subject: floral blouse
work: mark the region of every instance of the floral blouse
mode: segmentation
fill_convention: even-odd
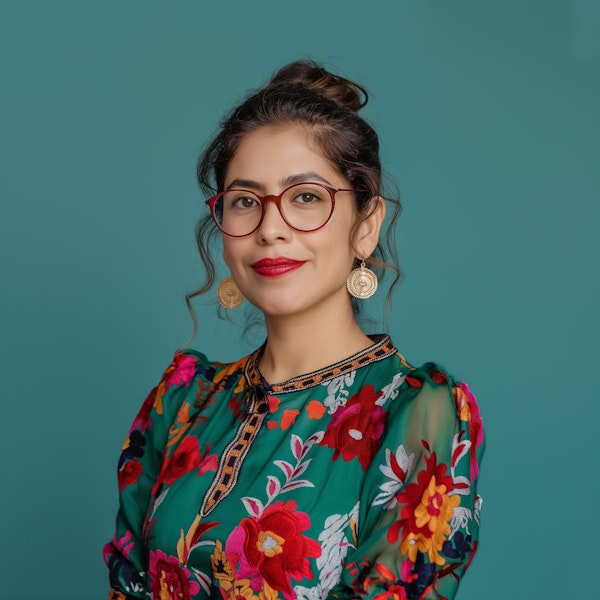
[[[418,369],[409,365],[386,336],[374,336],[374,345],[337,364],[279,384],[268,384],[257,367],[261,349],[231,364],[212,362],[193,350],[177,353],[157,387],[148,396],[131,428],[118,463],[120,502],[114,539],[103,549],[112,588],[109,599],[151,598],[155,600],[220,598],[238,600],[388,598],[398,599],[454,598],[458,584],[477,548],[481,499],[475,492],[483,446],[483,431],[478,406],[467,385],[455,381],[438,366],[429,362]]]

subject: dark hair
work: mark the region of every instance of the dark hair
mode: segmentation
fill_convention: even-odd
[[[355,190],[360,190],[356,195],[357,219],[351,235],[354,237],[361,222],[373,212],[377,205],[372,199],[382,195],[382,173],[379,155],[379,141],[376,133],[368,123],[357,114],[366,104],[369,98],[363,87],[343,77],[331,73],[316,63],[308,61],[297,61],[287,65],[278,71],[267,85],[247,98],[222,122],[220,130],[204,151],[198,162],[197,175],[201,189],[208,196],[223,190],[226,169],[243,137],[250,132],[266,126],[302,125],[309,131],[317,148],[334,166]],[[385,302],[388,308],[392,290],[400,276],[393,237],[395,221],[401,209],[399,200],[387,198],[394,206],[388,228],[385,244],[380,243],[372,256],[363,260],[382,275],[384,270],[389,270],[395,275]],[[196,230],[196,241],[205,270],[205,280],[199,289],[186,295],[186,300],[196,325],[196,319],[189,300],[205,292],[214,284],[215,270],[210,254],[211,242],[218,230],[208,214],[199,220]]]

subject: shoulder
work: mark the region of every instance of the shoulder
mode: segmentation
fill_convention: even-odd
[[[187,349],[183,350],[178,350],[174,355],[170,363],[161,377],[161,381],[166,387],[189,386],[196,377],[201,377],[207,380],[211,380],[219,363],[209,360],[204,354],[192,349]]]
[[[402,373],[403,389],[406,395],[417,401],[435,403],[449,403],[454,409],[458,416],[466,417],[470,409],[479,414],[477,402],[467,383],[457,378],[441,365],[435,362],[425,362],[419,366],[415,366],[408,362],[399,352],[397,356],[398,371]]]
[[[176,351],[171,362],[163,374],[159,386],[163,386],[165,393],[172,388],[188,388],[195,384],[203,386],[207,384],[217,383],[232,376],[237,378],[243,375],[245,366],[250,356],[244,357],[231,363],[210,360],[202,353],[193,349],[185,349]]]
[[[483,425],[477,400],[467,383],[456,378],[437,362],[427,362],[417,367],[411,365],[399,354],[400,367],[404,376],[393,421],[397,423],[404,436],[414,437],[414,441],[418,443],[424,441],[433,448],[440,445],[452,449],[464,445],[472,449],[472,476],[478,472],[477,457],[475,453],[480,457],[484,447],[484,438]],[[393,405],[389,408],[394,411]]]
[[[437,362],[426,362],[418,366],[412,364],[399,352],[387,362],[386,370],[397,374],[394,378],[398,392],[398,400],[387,406],[392,412],[409,413],[413,421],[418,418],[422,419],[425,427],[445,421],[448,427],[459,422],[472,424],[471,431],[481,437],[479,433],[483,428],[478,403],[467,383],[457,378]]]
[[[171,361],[163,373],[157,385],[151,391],[143,405],[136,421],[145,420],[157,415],[169,422],[173,420],[180,411],[186,412],[186,405],[192,406],[198,402],[200,398],[205,397],[219,389],[227,389],[236,384],[243,375],[248,356],[231,363],[227,363],[209,360],[204,354],[192,349],[185,349],[176,351]]]

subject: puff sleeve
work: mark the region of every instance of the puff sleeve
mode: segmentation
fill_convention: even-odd
[[[169,440],[181,434],[180,428],[187,426],[185,417],[189,409],[187,398],[198,363],[198,357],[178,352],[158,384],[149,394],[134,421],[124,442],[118,463],[119,508],[116,519],[116,530],[113,538],[104,548],[104,559],[109,570],[109,577],[112,590],[108,599],[117,600],[147,597],[147,578],[148,552],[144,537],[144,532],[152,515],[152,504],[157,501],[157,494],[160,490],[160,482],[165,476],[165,467],[168,461],[163,460],[169,444]]]
[[[371,466],[361,501],[361,514],[355,546],[348,554],[342,579],[329,598],[349,598],[411,600],[431,599],[448,600],[454,598],[460,580],[475,554],[478,542],[480,498],[476,490],[480,459],[484,449],[482,424],[476,400],[466,384],[456,382],[432,363],[406,376],[401,392],[391,405],[386,438]]]

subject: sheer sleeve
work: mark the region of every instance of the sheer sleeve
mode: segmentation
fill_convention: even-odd
[[[162,459],[171,439],[182,434],[181,428],[185,427],[189,408],[186,398],[199,360],[196,356],[178,353],[158,384],[149,394],[134,421],[124,442],[118,463],[119,508],[116,520],[116,530],[113,538],[104,548],[104,559],[108,567],[111,589],[108,600],[121,600],[147,597],[146,575],[148,562],[148,551],[145,543],[144,532],[151,517],[151,504],[160,494],[160,480],[164,479],[166,462]]]
[[[355,548],[348,555],[341,585],[334,590],[330,597],[409,600],[454,598],[461,577],[469,565],[477,549],[481,499],[476,492],[479,463],[483,450],[483,429],[476,400],[465,383],[456,383],[440,369],[430,364],[406,377],[401,393],[394,399],[390,410],[387,436],[370,469],[371,473],[362,500],[361,514]]]

